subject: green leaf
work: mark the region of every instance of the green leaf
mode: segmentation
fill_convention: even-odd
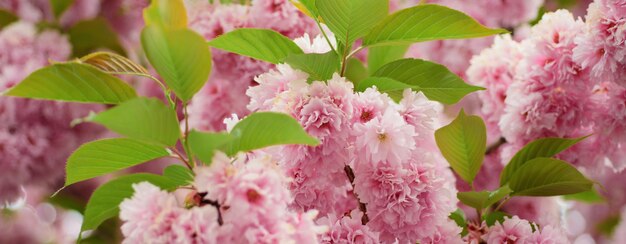
[[[519,196],[546,196],[567,195],[591,190],[593,185],[592,181],[588,179],[575,168],[566,162],[560,160],[549,158],[540,158],[531,159],[523,165],[514,173],[509,182],[509,187],[514,191],[512,195]]]
[[[210,46],[230,52],[260,60],[269,62],[275,64],[282,62],[289,54],[303,54],[303,51],[290,39],[275,31],[268,29],[240,28],[222,35],[208,42]]]
[[[403,96],[403,91],[408,88],[415,89],[417,86],[412,86],[398,81],[390,78],[382,77],[369,77],[359,82],[356,88],[357,91],[364,91],[370,87],[376,86],[377,90],[381,92],[387,93],[393,100],[397,102],[401,100]]]
[[[92,66],[76,63],[59,63],[40,69],[32,73],[21,82],[11,89],[4,95],[29,98],[89,103],[115,104],[123,102],[136,97],[136,93],[134,89],[123,81],[111,75],[102,72]]]
[[[454,212],[452,212],[449,216],[449,218],[453,220],[458,226],[462,228],[461,236],[463,236],[467,235],[468,231],[467,228],[467,223],[465,214],[462,209],[458,209]]]
[[[323,54],[312,53],[310,54],[290,54],[284,61],[292,67],[299,70],[306,72],[310,75],[309,81],[325,81],[332,78],[333,74],[338,71],[339,67],[339,59],[336,53],[331,51]]]
[[[195,131],[191,131],[189,135],[188,139],[193,155],[197,156],[200,160],[206,164],[210,164],[213,158],[215,151],[223,148],[223,147],[234,139],[230,134],[226,133],[207,133]]]
[[[91,121],[101,124],[113,131],[128,137],[148,142],[169,146],[174,146],[181,134],[176,113],[171,107],[167,106],[157,99],[153,98],[136,98],[94,116]]]
[[[500,176],[500,185],[505,185],[516,171],[526,162],[535,158],[542,157],[552,157],[574,145],[588,137],[581,137],[579,138],[566,139],[564,138],[542,138],[529,143],[516,153],[503,170]]]
[[[436,142],[440,150],[453,169],[460,177],[471,185],[475,177],[479,171],[483,161],[486,148],[486,130],[485,125],[481,118],[477,116],[467,116],[462,109],[456,119],[449,124],[439,129],[435,133]]]
[[[457,102],[466,95],[472,92],[485,89],[484,88],[468,85],[462,79],[442,65],[418,59],[402,59],[387,64],[376,71],[373,76],[380,77],[385,77],[393,79],[411,86],[415,91],[421,91],[430,99],[446,104],[453,104]]]
[[[129,59],[120,55],[114,53],[104,52],[97,52],[84,56],[78,60],[82,63],[88,64],[104,72],[112,74],[134,75],[145,76],[151,76],[145,67],[135,63]]]
[[[79,22],[70,28],[68,32],[70,43],[72,44],[73,56],[77,57],[86,55],[91,52],[101,49],[107,49],[125,56],[126,53],[118,38],[117,34],[103,18],[96,18],[94,19]]]
[[[106,183],[97,188],[92,194],[86,207],[81,231],[95,229],[104,221],[110,218],[117,216],[119,212],[119,205],[124,199],[129,198],[133,195],[134,191],[132,187],[133,184],[146,181],[163,189],[170,190],[175,188],[176,184],[167,178],[159,175],[149,174],[141,173],[143,174],[137,174],[122,176]]]
[[[168,178],[178,186],[187,185],[193,182],[193,172],[189,169],[183,166],[179,165],[170,165],[164,169],[163,176],[167,177]]]
[[[607,202],[605,201],[607,200],[594,189],[592,187],[592,190],[563,196],[563,199],[572,201],[576,201],[591,204]]]
[[[490,29],[482,25],[467,15],[459,11],[442,6],[429,4],[421,4],[414,7],[401,10],[387,17],[372,29],[364,38],[363,45],[365,46],[407,44],[418,42],[447,39],[460,39],[481,37],[499,34],[508,33],[503,29]]]
[[[54,15],[57,19],[58,18],[76,1],[74,0],[50,0],[50,4]]]
[[[110,173],[143,163],[158,158],[167,156],[170,154],[162,147],[127,138],[116,138],[112,139],[106,139],[95,141],[81,145],[68,159],[66,169],[66,179],[65,186],[85,180]]]
[[[377,24],[387,16],[389,9],[389,0],[344,0],[340,1],[334,0],[316,0],[315,3],[320,15],[328,27],[335,35],[337,39],[349,46],[357,39],[364,36]]]
[[[141,35],[141,39],[143,47],[150,62],[167,84],[176,94],[182,101],[189,101],[202,87],[208,81],[212,63],[210,50],[203,37],[192,31],[187,29],[169,30],[165,30],[155,26],[148,26],[143,31]]]
[[[299,144],[304,145],[315,146],[319,145],[319,141],[315,138],[307,134],[301,126],[295,119],[288,115],[280,113],[266,112],[258,112],[250,115],[237,123],[229,134],[235,138],[226,147],[229,155],[233,155],[239,152],[244,152],[271,146],[278,145]]]
[[[485,191],[477,192],[473,191],[469,192],[458,192],[457,197],[462,203],[468,206],[478,209],[484,209],[501,200],[509,194],[511,193],[511,189],[506,186],[504,186],[494,191]]]
[[[154,25],[166,29],[181,29],[187,27],[187,19],[186,10],[184,4],[182,0],[152,0],[150,6],[144,9],[143,15],[146,26]]]
[[[350,58],[348,61],[346,69],[345,76],[347,79],[355,84],[357,84],[368,77],[368,71],[361,61],[355,58]]]
[[[5,27],[18,20],[19,19],[17,16],[10,12],[2,9],[0,9],[0,29],[4,28]]]
[[[372,47],[368,49],[368,66],[370,74],[374,74],[378,69],[386,64],[396,60],[402,59],[404,56],[409,46],[410,45],[391,45],[387,46],[382,46]]]
[[[485,215],[484,216],[483,218],[487,224],[487,226],[493,226],[496,222],[503,223],[505,219],[505,217],[508,217],[509,215],[503,212],[497,211],[493,212],[491,212]]]
[[[454,220],[456,224],[460,227],[464,227],[467,226],[465,213],[464,213],[462,209],[457,209],[456,211],[452,212],[449,216],[450,219]]]
[[[595,226],[595,229],[600,233],[608,237],[613,236],[614,233],[621,221],[626,221],[626,220],[620,218],[620,215],[613,215],[615,216],[610,216],[606,218],[600,222]]]

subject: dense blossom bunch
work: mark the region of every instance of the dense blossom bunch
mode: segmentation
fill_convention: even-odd
[[[624,155],[626,142],[624,120],[626,112],[626,89],[622,86],[619,54],[625,46],[618,41],[619,31],[626,26],[621,20],[626,19],[626,13],[618,11],[624,7],[619,1],[595,1],[590,7],[585,20],[577,19],[564,10],[546,14],[536,26],[532,27],[530,37],[518,42],[508,37],[498,38],[493,46],[472,59],[472,64],[467,73],[468,81],[489,89],[478,93],[482,105],[480,113],[489,124],[498,126],[490,131],[491,142],[503,137],[507,143],[502,146],[500,155],[502,164],[508,162],[525,143],[543,137],[571,137],[592,136],[558,156],[593,174],[595,178],[603,184],[612,185],[623,177],[621,172],[625,166]],[[613,188],[603,192],[608,200],[608,205],[588,206],[575,204],[568,218],[582,213],[587,222],[573,224],[573,229],[584,229],[595,234],[597,224],[619,211],[624,202],[622,187]],[[525,203],[534,210],[545,209],[539,201],[529,199]],[[553,218],[518,214],[539,223]],[[502,209],[509,211],[520,208],[510,203]],[[577,230],[571,230],[573,237],[581,233]],[[546,217],[552,214],[543,213]]]
[[[566,234],[559,228],[555,228],[549,225],[545,226],[531,226],[531,223],[516,216],[510,218],[506,218],[502,223],[497,223],[489,229],[483,238],[487,243],[511,243],[534,244],[552,244],[569,243]]]
[[[308,133],[318,138],[323,144],[317,147],[289,146],[267,150],[269,154],[280,155],[279,165],[293,180],[289,187],[296,197],[292,208],[304,210],[318,209],[323,217],[320,221],[331,225],[332,229],[326,240],[331,240],[342,237],[361,238],[365,241],[404,242],[419,240],[425,241],[439,238],[439,231],[448,228],[447,214],[454,210],[456,203],[453,177],[440,158],[431,151],[434,146],[433,134],[439,107],[434,103],[428,101],[422,94],[406,90],[403,99],[398,103],[372,87],[362,92],[354,92],[352,83],[335,74],[328,82],[315,81],[307,84],[308,75],[285,64],[279,64],[276,69],[260,75],[256,79],[259,85],[248,90],[251,101],[248,107],[254,111],[273,111],[287,113],[297,119]],[[331,49],[322,38],[315,38],[311,43],[306,36],[296,41],[305,50],[322,53]]]
[[[120,217],[124,222],[122,229],[126,243],[245,243],[316,243],[318,234],[324,233],[327,229],[312,222],[316,215],[316,211],[301,213],[290,211],[287,206],[292,200],[290,193],[284,186],[287,180],[269,157],[262,157],[247,159],[237,159],[233,162],[223,154],[218,154],[210,167],[200,167],[196,169],[195,190],[186,206],[172,193],[168,193],[149,183],[145,182],[134,185],[135,194],[120,205]]]
[[[79,145],[99,133],[98,129],[83,126],[73,127],[69,126],[73,119],[86,116],[91,110],[97,110],[99,106],[70,104],[57,102],[38,101],[16,98],[1,97],[0,102],[0,153],[0,202],[13,201],[21,194],[21,188],[24,184],[43,186],[56,183],[63,175],[63,164],[72,151]],[[47,30],[38,33],[34,24],[23,22],[17,22],[4,28],[0,33],[0,68],[0,92],[12,87],[33,71],[47,64],[49,60],[64,60],[68,58],[71,48],[66,37],[55,31]]]
[[[254,77],[270,69],[272,65],[243,56],[214,49],[213,54],[213,68],[210,80],[191,103],[190,110],[190,120],[191,126],[198,129],[215,131],[224,129],[223,120],[233,114],[243,117],[249,112],[246,107],[249,101],[245,95],[246,89],[254,84]],[[316,23],[302,13],[287,0],[253,0],[250,5],[226,4],[210,4],[206,1],[197,1],[188,4],[189,14],[189,26],[208,40],[215,38],[220,35],[241,28],[263,28],[272,29],[292,38],[298,37],[305,33],[317,33]]]
[[[612,80],[602,80],[595,78],[593,70],[586,64],[578,62],[579,39],[586,36],[584,22],[576,19],[567,11],[561,10],[556,12],[546,14],[538,24],[531,29],[531,36],[520,42],[516,42],[507,37],[498,39],[493,46],[472,59],[472,64],[467,73],[469,82],[487,87],[489,91],[478,93],[482,103],[481,113],[491,125],[499,124],[490,134],[491,138],[496,139],[502,135],[510,144],[503,154],[505,161],[512,157],[511,153],[529,141],[543,137],[579,137],[594,133],[596,135],[562,156],[593,171],[602,170],[605,156],[612,160],[609,164],[615,170],[621,170],[623,166],[623,146],[624,90]],[[588,153],[589,148],[593,148],[595,153]]]

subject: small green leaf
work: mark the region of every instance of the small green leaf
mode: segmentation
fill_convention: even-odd
[[[486,130],[485,125],[481,118],[477,116],[467,116],[462,109],[456,119],[449,124],[439,129],[435,133],[436,142],[443,155],[449,163],[454,171],[464,180],[471,185],[475,177],[479,171],[483,161],[486,148]]]
[[[488,226],[493,226],[496,222],[503,223],[505,219],[505,217],[508,217],[509,215],[503,212],[497,211],[493,212],[491,212],[485,215],[484,216],[483,218]]]
[[[92,53],[81,58],[78,60],[82,63],[88,64],[104,72],[112,74],[134,75],[145,76],[151,76],[145,67],[135,63],[129,59],[120,55],[114,53],[104,52],[95,52],[97,53]]]
[[[614,233],[617,227],[622,221],[626,221],[620,218],[620,215],[613,215],[615,216],[610,216],[606,218],[600,222],[595,226],[595,229],[600,233],[608,237],[613,236]]]
[[[21,82],[11,89],[7,91],[5,95],[28,98],[90,103],[117,104],[136,97],[136,93],[134,89],[123,81],[111,75],[105,73],[91,66],[77,63],[58,63],[53,65],[40,69],[32,73]]]
[[[516,171],[526,162],[535,158],[542,157],[552,157],[574,145],[586,138],[587,137],[582,137],[578,138],[569,139],[561,138],[542,138],[534,141],[528,144],[514,155],[514,156],[503,170],[500,176],[500,185],[505,185]]]
[[[409,45],[390,45],[388,46],[382,46],[372,47],[368,49],[368,66],[370,74],[373,75],[378,69],[386,64],[403,58],[405,54],[408,49]]]
[[[506,186],[504,186],[494,191],[488,191],[474,192],[476,191],[468,192],[458,192],[457,197],[462,203],[468,206],[478,209],[484,209],[501,200],[509,194],[511,193],[511,189]]]
[[[357,84],[368,77],[368,71],[367,69],[361,61],[355,58],[350,58],[348,61],[346,69],[345,76],[347,79],[355,84]]]
[[[181,29],[187,27],[187,14],[184,4],[182,0],[152,0],[150,6],[144,9],[143,15],[146,26],[154,25],[166,29]]]
[[[170,190],[178,186],[167,178],[159,175],[149,174],[141,173],[143,174],[137,174],[122,176],[106,183],[97,188],[92,194],[86,207],[81,231],[95,229],[104,221],[110,218],[117,216],[119,212],[119,205],[124,199],[129,198],[133,195],[134,191],[132,187],[133,184],[146,181],[163,189]]]
[[[449,216],[450,219],[454,220],[456,224],[460,227],[464,227],[467,226],[465,213],[464,213],[462,209],[457,209],[456,211],[452,212]]]
[[[389,0],[344,0],[340,1],[334,0],[316,0],[315,5],[321,17],[329,28],[341,42],[350,45],[359,38],[364,36],[377,24],[387,16],[389,9]]]
[[[419,42],[447,39],[460,39],[480,37],[506,33],[508,32],[503,29],[490,29],[482,25],[467,15],[459,11],[442,6],[429,4],[420,4],[420,5],[399,11],[387,17],[372,29],[365,37],[363,43],[366,46],[383,45],[408,44]]]
[[[222,35],[210,41],[209,45],[216,48],[246,56],[276,64],[281,62],[290,54],[303,54],[303,51],[291,40],[276,31],[267,29],[240,28]]]
[[[103,18],[94,18],[96,19],[87,20],[79,22],[70,28],[68,32],[70,43],[72,44],[73,56],[80,57],[88,54],[91,52],[101,49],[107,49],[125,56],[125,50],[122,46],[118,38],[117,34]]]
[[[315,146],[319,145],[319,141],[315,138],[308,135],[297,121],[288,115],[280,113],[266,112],[258,112],[250,115],[238,122],[232,130],[230,134],[235,139],[226,145],[227,151],[229,155],[233,155],[239,152],[245,152],[266,147],[277,145],[299,144],[304,145]]]
[[[467,235],[468,232],[467,227],[467,222],[465,214],[462,209],[457,209],[456,211],[451,213],[449,216],[449,218],[453,220],[458,226],[462,228],[461,236],[463,236]]]
[[[50,4],[54,15],[57,19],[58,18],[76,1],[74,0],[50,0]]]
[[[575,168],[566,162],[555,159],[538,157],[527,162],[523,165],[514,173],[509,182],[509,187],[514,191],[512,195],[519,196],[552,196],[573,194],[591,190],[593,185],[592,181],[588,179]]]
[[[66,179],[65,186],[85,180],[110,173],[143,163],[158,158],[167,156],[170,154],[162,147],[127,138],[116,138],[112,139],[106,139],[95,141],[81,145],[68,159],[66,169]]]
[[[183,166],[179,165],[170,165],[164,169],[163,176],[167,177],[168,178],[178,186],[181,186],[190,184],[193,180],[193,172],[189,169]]]
[[[306,72],[310,75],[309,81],[325,81],[332,78],[333,74],[338,71],[339,67],[339,60],[337,54],[331,51],[323,54],[310,53],[312,54],[291,54],[285,59],[285,63],[289,64],[293,68]]]
[[[174,146],[181,134],[176,113],[171,107],[167,106],[157,99],[140,98],[136,98],[94,116],[91,121],[101,124],[113,131],[128,137],[148,142],[169,146]]]
[[[2,9],[0,9],[0,29],[1,29],[18,20],[19,19],[17,16],[10,12]]]
[[[182,101],[189,101],[202,87],[208,81],[212,63],[210,50],[203,37],[192,31],[187,29],[167,30],[154,26],[148,26],[142,32],[141,37],[142,45],[150,62],[167,84],[176,94]]]
[[[466,95],[472,92],[485,89],[484,88],[468,85],[462,79],[442,65],[418,59],[402,59],[387,64],[376,71],[373,76],[380,77],[387,77],[411,86],[415,91],[421,91],[430,99],[446,104],[453,104],[457,102]]]
[[[193,154],[206,164],[210,164],[213,158],[215,151],[223,148],[223,147],[234,139],[230,134],[226,133],[207,133],[195,131],[191,131],[188,138],[189,143]]]
[[[571,201],[576,201],[591,204],[599,203],[603,203],[607,201],[606,200],[605,197],[599,194],[596,190],[592,188],[592,190],[563,196],[563,199]]]

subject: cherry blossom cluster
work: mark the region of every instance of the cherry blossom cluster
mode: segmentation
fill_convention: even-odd
[[[361,92],[355,92],[352,83],[336,74],[328,82],[314,81],[307,84],[308,75],[285,64],[279,64],[276,68],[257,77],[258,86],[249,88],[247,94],[252,98],[248,108],[252,111],[272,111],[286,113],[298,120],[306,131],[320,140],[322,144],[316,147],[296,146],[286,146],[265,150],[278,159],[280,167],[293,179],[289,187],[295,198],[292,208],[304,211],[314,209],[320,211],[321,221],[333,227],[324,239],[330,241],[345,237],[362,238],[372,243],[401,241],[401,243],[419,240],[425,242],[433,240],[460,239],[460,229],[447,218],[448,214],[455,209],[456,202],[453,176],[443,160],[436,152],[433,135],[439,107],[436,103],[428,101],[423,94],[405,90],[402,98],[398,104],[387,95],[371,88]],[[308,35],[295,41],[304,50],[316,53],[323,53],[330,50],[328,43],[320,37],[310,40]]]
[[[626,102],[626,89],[622,80],[623,60],[620,54],[626,47],[620,40],[621,30],[625,27],[626,15],[623,2],[598,0],[590,4],[586,18],[581,19],[564,10],[545,14],[536,26],[532,27],[528,38],[516,42],[509,36],[497,37],[492,47],[485,50],[471,60],[471,65],[467,72],[468,82],[488,88],[478,93],[481,105],[479,112],[487,124],[490,143],[495,144],[502,140],[507,142],[486,159],[494,157],[491,161],[487,160],[482,169],[494,175],[500,172],[503,164],[509,161],[515,152],[528,142],[543,137],[572,137],[591,136],[559,156],[589,173],[603,185],[612,185],[601,193],[606,197],[608,203],[592,205],[576,203],[564,205],[569,208],[565,224],[571,239],[586,240],[591,239],[585,232],[593,234],[595,239],[601,240],[597,225],[609,218],[615,218],[626,203],[621,185],[615,182],[623,182],[626,138],[625,134]],[[510,202],[502,209],[541,224],[553,224],[558,218],[540,216],[560,216],[557,204],[552,200],[527,199],[526,203]],[[484,185],[493,185],[496,180],[484,179]],[[528,214],[523,217],[519,206]],[[553,201],[548,205],[540,201]],[[555,206],[550,210],[544,206]],[[616,233],[615,241],[621,237]]]
[[[289,210],[288,205],[292,200],[290,192],[284,187],[288,180],[270,157],[264,156],[246,159],[244,155],[234,161],[222,154],[218,154],[210,166],[198,167],[193,185],[195,190],[188,194],[186,201],[179,200],[174,193],[169,193],[147,182],[138,183],[133,186],[135,192],[132,197],[123,201],[120,206],[120,218],[124,221],[121,232],[125,235],[124,243],[318,243],[318,234],[324,233],[326,228],[313,222],[318,212],[313,210],[301,213]]]
[[[524,244],[559,243],[570,243],[565,232],[561,229],[549,225],[545,226],[538,226],[516,216],[505,219],[502,223],[498,222],[487,230],[486,233],[481,236],[483,240],[489,243],[520,243]]]
[[[620,63],[612,56],[626,46],[614,44],[611,54],[604,54],[600,51],[592,53],[586,52],[589,45],[581,45],[581,41],[597,35],[590,29],[596,21],[589,15],[586,22],[575,18],[567,11],[561,10],[556,12],[546,14],[537,25],[532,27],[530,37],[520,42],[513,41],[510,37],[499,37],[493,46],[472,59],[472,65],[467,72],[469,82],[486,87],[487,91],[478,93],[482,103],[480,112],[490,126],[490,142],[502,137],[510,144],[503,154],[504,161],[508,161],[514,152],[527,142],[542,137],[577,137],[594,134],[594,136],[562,156],[574,163],[591,171],[600,171],[604,169],[606,160],[611,170],[621,171],[625,164],[623,155],[626,138],[624,134],[624,120],[626,113],[625,95],[626,89],[620,85],[619,79],[607,77],[605,73],[613,74],[611,66]],[[614,60],[603,66],[604,62],[590,63],[591,58],[607,56],[604,61]],[[590,15],[594,15],[594,6],[614,1],[596,1],[590,8]],[[587,153],[591,148],[594,153]]]

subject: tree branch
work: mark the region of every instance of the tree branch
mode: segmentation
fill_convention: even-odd
[[[354,190],[354,182],[355,176],[353,171],[349,165],[344,166],[344,170],[353,188],[353,194],[357,200],[359,209],[363,214],[361,221],[363,225],[367,224],[369,222],[369,218],[367,214],[367,211],[366,204],[362,203],[359,198],[357,194]]]

